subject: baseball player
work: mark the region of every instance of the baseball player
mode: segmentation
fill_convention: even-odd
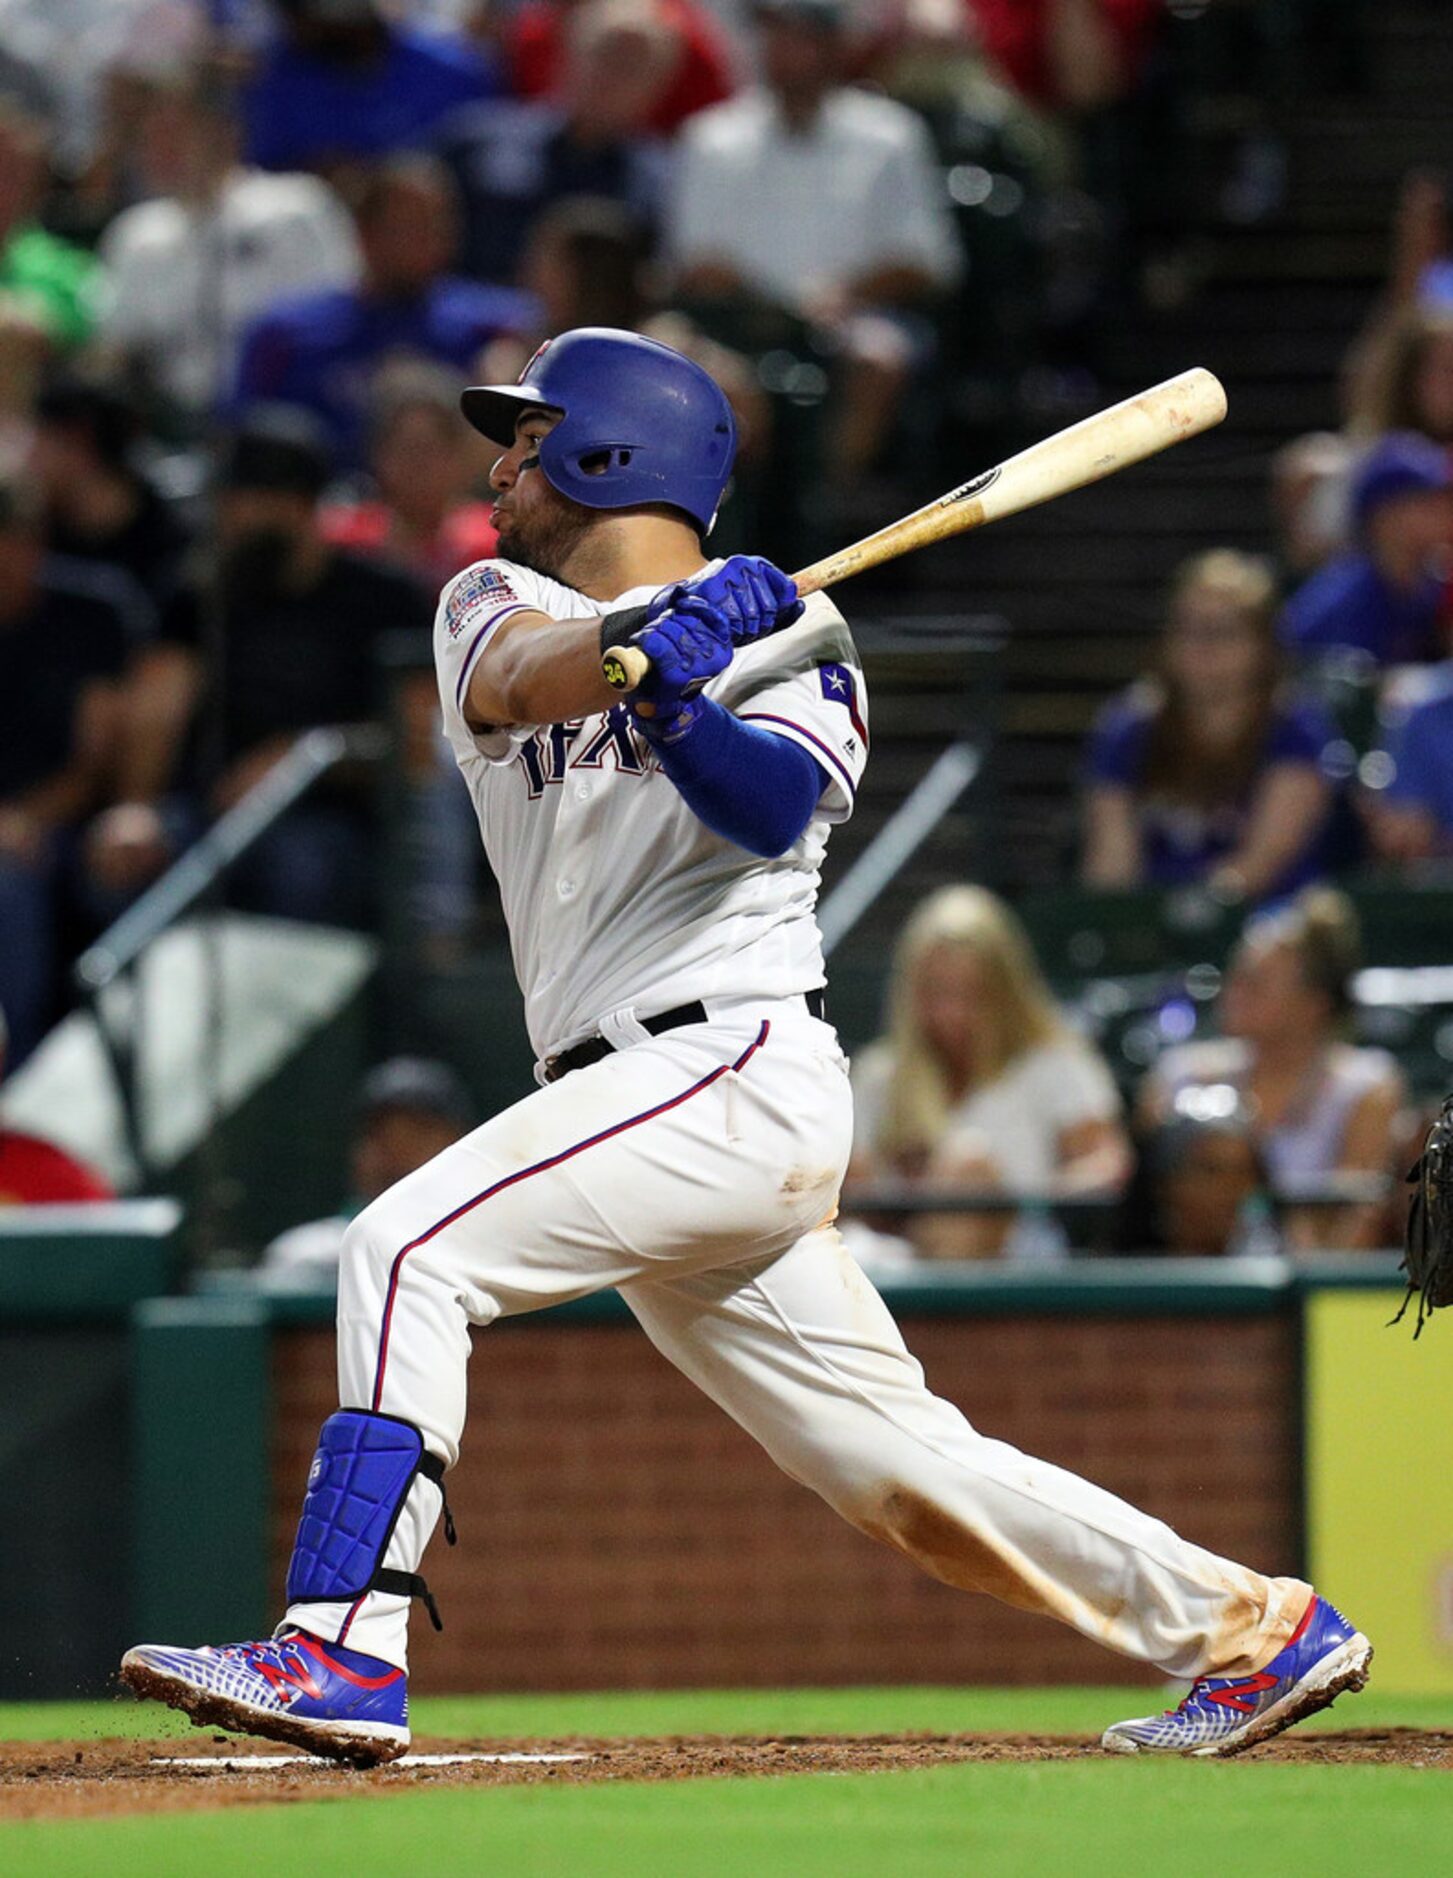
[[[1369,1642],[1303,1582],[1269,1577],[1201,1549],[1108,1493],[983,1435],[929,1389],[885,1308],[831,1223],[852,1137],[847,1065],[825,1015],[815,896],[829,829],[849,816],[868,750],[867,703],[855,647],[838,609],[755,556],[710,562],[703,547],[729,479],[736,437],[728,403],[705,372],[662,344],[621,332],[583,328],[542,346],[516,385],[466,391],[464,415],[503,450],[492,472],[501,557],[469,568],[442,593],[435,641],[442,714],[500,884],[541,1087],[385,1192],[348,1229],[338,1287],[340,1409],[324,1423],[304,1499],[282,1622],[271,1640],[197,1649],[142,1645],[124,1657],[123,1679],[210,1726],[240,1729],[362,1765],[393,1759],[408,1747],[406,1619],[415,1597],[439,1620],[419,1567],[440,1514],[453,1538],[442,1482],[461,1451],[471,1329],[614,1285],[662,1352],[844,1518],[948,1583],[1050,1616],[1194,1686],[1170,1714],[1114,1724],[1103,1738],[1114,1749],[1225,1753],[1274,1733],[1366,1680]],[[602,680],[602,650],[629,640],[649,655],[650,675],[623,701]]]

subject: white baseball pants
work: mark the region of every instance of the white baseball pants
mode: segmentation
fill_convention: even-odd
[[[1267,1578],[1195,1546],[1111,1494],[977,1432],[954,1406],[930,1394],[886,1307],[828,1223],[852,1142],[847,1065],[832,1031],[795,1000],[711,1009],[711,1022],[640,1041],[531,1095],[474,1132],[374,1202],[350,1228],[339,1279],[339,1375],[342,1406],[380,1410],[417,1423],[428,1448],[455,1463],[464,1427],[470,1328],[616,1285],[655,1345],[763,1445],[775,1461],[864,1532],[895,1547],[942,1581],[1058,1618],[1111,1648],[1178,1676],[1252,1673],[1289,1640],[1311,1593],[1299,1580]],[[297,1605],[286,1620],[400,1666],[406,1665],[407,1599],[375,1591],[353,1604]],[[421,1477],[412,1488],[384,1562],[416,1572],[441,1507],[440,1489]]]

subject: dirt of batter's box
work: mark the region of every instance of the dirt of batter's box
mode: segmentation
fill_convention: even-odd
[[[424,1788],[674,1780],[831,1772],[862,1773],[970,1762],[1043,1762],[1101,1754],[1092,1737],[1023,1734],[733,1737],[479,1741],[417,1739],[410,1754],[540,1756],[539,1760],[469,1761],[441,1766],[399,1764],[360,1772],[320,1760],[277,1762],[288,1749],[208,1732],[147,1742],[115,1739],[0,1743],[0,1820],[101,1816],[400,1793]],[[1270,1763],[1391,1765],[1453,1771],[1453,1732],[1401,1729],[1289,1734],[1237,1758],[1231,1765],[1246,1767]],[[168,1766],[165,1761],[190,1758],[245,1763],[229,1767]]]

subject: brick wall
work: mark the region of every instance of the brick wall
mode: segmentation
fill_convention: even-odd
[[[1145,1672],[1054,1624],[942,1586],[844,1524],[813,1496],[778,1473],[746,1435],[672,1370],[635,1328],[539,1323],[495,1328],[477,1339],[464,1456],[448,1483],[462,1542],[451,1552],[438,1535],[425,1564],[449,1628],[437,1637],[419,1612],[412,1627],[416,1686],[425,1691],[904,1682],[1144,1681]],[[1274,1573],[1297,1568],[1296,1333],[1289,1318],[904,1318],[905,1333],[935,1389],[959,1404],[979,1428],[1081,1473],[1173,1523],[1189,1538]],[[336,1405],[332,1332],[279,1332],[276,1353],[274,1577],[279,1595],[317,1426]]]

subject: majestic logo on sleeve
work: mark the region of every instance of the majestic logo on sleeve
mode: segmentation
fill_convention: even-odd
[[[450,639],[457,639],[466,629],[477,610],[482,607],[504,605],[518,601],[518,596],[503,573],[496,566],[486,565],[465,574],[456,584],[445,607],[446,628]]]
[[[841,704],[847,712],[854,729],[865,746],[868,741],[868,734],[859,709],[854,675],[848,667],[835,663],[821,663],[818,668],[823,699]]]

